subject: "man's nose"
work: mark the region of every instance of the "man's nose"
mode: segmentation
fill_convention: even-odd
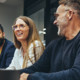
[[[56,19],[53,23],[53,24],[57,24],[57,20]]]

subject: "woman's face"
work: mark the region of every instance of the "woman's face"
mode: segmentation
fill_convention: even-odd
[[[29,27],[22,19],[18,19],[16,22],[16,23],[13,27],[14,33],[17,39],[17,40],[21,42],[26,40],[28,36],[29,32]]]

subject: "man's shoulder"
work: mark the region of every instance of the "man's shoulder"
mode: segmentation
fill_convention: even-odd
[[[10,45],[14,45],[13,42],[9,41],[11,40],[5,39],[5,43]]]
[[[56,39],[55,39],[50,42],[50,44],[55,43],[57,43],[65,39],[63,38],[65,37],[60,37]]]
[[[3,48],[3,50],[6,54],[7,52],[10,53],[14,53],[15,49],[15,48],[14,44],[10,41],[6,39],[5,38],[5,42]]]
[[[11,40],[5,39],[5,44],[4,45],[6,48],[11,47],[15,48],[14,44],[12,43],[14,42],[9,41]]]
[[[51,46],[52,47],[57,45],[63,41],[65,39],[63,37],[59,37],[59,38],[52,40],[48,45],[49,48]]]

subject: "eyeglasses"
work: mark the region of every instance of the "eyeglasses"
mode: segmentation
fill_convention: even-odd
[[[18,25],[14,25],[13,24],[12,29],[15,30],[19,27],[21,29],[25,27],[25,25],[24,24],[20,24]]]

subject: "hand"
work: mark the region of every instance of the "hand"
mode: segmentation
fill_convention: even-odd
[[[20,80],[27,80],[27,79],[29,75],[30,74],[24,73],[23,72],[20,76]]]

